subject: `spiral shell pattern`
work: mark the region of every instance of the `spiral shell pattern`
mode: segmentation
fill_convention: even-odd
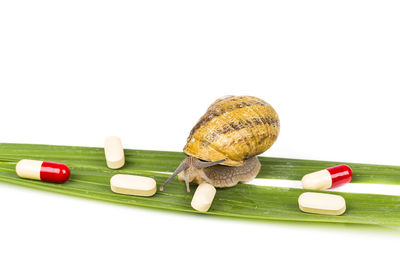
[[[270,148],[277,138],[279,133],[280,125],[278,116],[274,109],[266,102],[258,98],[251,96],[229,96],[215,101],[208,109],[191,131],[186,144],[183,150],[185,154],[207,161],[215,161],[228,158],[222,165],[234,166],[238,166],[242,165],[244,160],[260,154]]]

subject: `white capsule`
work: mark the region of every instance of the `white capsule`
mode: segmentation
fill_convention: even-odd
[[[209,209],[212,203],[216,193],[216,189],[212,185],[205,182],[202,182],[197,188],[195,192],[192,200],[191,205],[194,209],[203,212],[207,212]]]
[[[302,183],[302,187],[305,189],[321,190],[330,188],[332,185],[332,180],[331,175],[328,170],[325,169],[323,170],[307,174],[303,177],[301,181]]]
[[[321,193],[307,192],[300,195],[298,199],[299,208],[304,212],[311,213],[329,215],[340,215],[344,213],[346,209],[346,205],[345,200],[342,196],[338,195],[329,194]]]
[[[120,174],[116,174],[110,179],[111,190],[116,193],[128,195],[145,196],[153,196],[156,192],[156,181],[152,178],[140,176],[132,175]]]
[[[16,166],[16,172],[19,177],[32,179],[36,180],[40,180],[41,166],[42,168],[43,161],[35,160],[31,160],[23,159],[18,162]]]
[[[122,143],[120,138],[115,136],[111,136],[106,139],[105,142],[104,146],[105,156],[108,168],[115,169],[121,168],[125,163],[124,151],[123,148]]]

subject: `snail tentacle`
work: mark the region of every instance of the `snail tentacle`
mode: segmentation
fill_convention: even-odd
[[[190,192],[189,181],[189,172],[188,174],[185,170],[184,173],[184,177],[186,186],[187,192]]]
[[[167,184],[176,176],[181,172],[187,169],[189,166],[187,162],[187,158],[183,160],[178,167],[174,172],[166,181],[160,188],[160,191],[163,191]]]

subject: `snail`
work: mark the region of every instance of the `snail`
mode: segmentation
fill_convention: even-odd
[[[272,106],[257,97],[249,96],[228,96],[216,100],[207,110],[191,131],[183,151],[188,157],[184,159],[173,173],[160,188],[161,192],[172,179],[178,175],[178,179],[185,182],[187,191],[190,192],[189,183],[199,183],[206,182],[218,188],[235,186],[237,183],[250,181],[256,177],[261,167],[257,156],[271,147],[277,138],[280,128],[279,118]]]

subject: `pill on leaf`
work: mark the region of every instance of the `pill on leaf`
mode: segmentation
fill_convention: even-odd
[[[302,187],[305,189],[322,190],[332,188],[348,183],[352,180],[352,174],[353,176],[352,170],[349,166],[345,165],[340,165],[332,167],[326,169],[311,173],[305,175],[302,179]]]
[[[35,160],[23,159],[17,163],[16,168],[16,172],[19,177],[30,179],[45,181],[47,182],[62,183],[66,182],[70,176],[70,170],[68,166],[62,163]]]
[[[153,196],[156,192],[156,181],[152,178],[140,176],[132,175],[120,174],[116,174],[111,178],[110,182],[111,190],[116,193],[129,195],[144,196]]]
[[[195,192],[192,200],[191,205],[194,209],[199,211],[204,212],[208,211],[212,203],[216,193],[216,189],[212,185],[205,182],[202,182],[197,188]]]
[[[304,212],[311,213],[329,215],[340,215],[344,213],[346,209],[346,205],[345,200],[342,196],[338,195],[322,193],[307,192],[300,195],[298,199],[299,208]]]
[[[124,151],[123,148],[122,143],[120,138],[115,136],[111,136],[106,139],[104,144],[104,148],[105,156],[108,168],[115,169],[121,168],[125,163]]]

